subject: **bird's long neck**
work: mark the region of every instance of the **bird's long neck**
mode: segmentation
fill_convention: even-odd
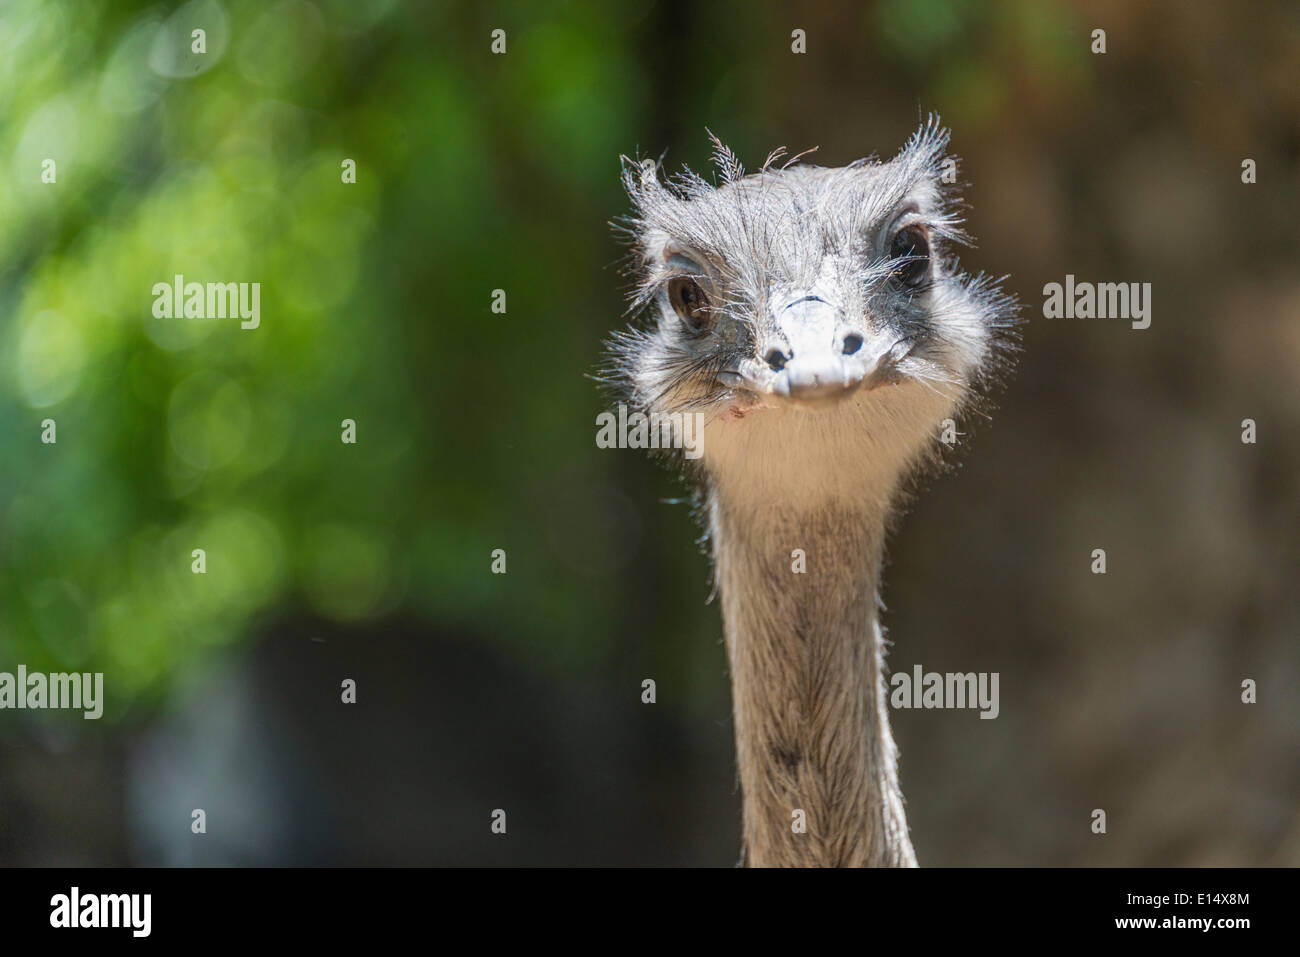
[[[744,858],[752,866],[915,866],[896,770],[896,752],[887,717],[877,599],[885,514],[870,508],[822,507],[812,510],[730,503],[715,489],[710,501],[710,523],[728,647],[743,806]]]

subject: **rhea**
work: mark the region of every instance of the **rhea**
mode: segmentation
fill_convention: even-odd
[[[699,459],[680,462],[696,486],[724,620],[742,801],[742,862],[752,866],[915,866],[887,709],[879,589],[885,532],[920,469],[943,460],[943,431],[980,401],[1008,364],[1016,306],[989,277],[965,275],[947,250],[968,241],[955,208],[947,133],[932,119],[887,163],[871,157],[834,170],[803,164],[778,150],[751,176],[716,138],[717,186],[688,170],[662,181],[655,161],[625,162],[624,181],[634,208],[624,225],[633,240],[636,281],[631,306],[650,320],[613,336],[611,370],[629,402],[645,412],[705,414]]]

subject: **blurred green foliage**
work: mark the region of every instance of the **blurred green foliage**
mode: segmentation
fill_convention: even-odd
[[[0,497],[0,661],[109,672],[119,707],[210,646],[243,639],[261,615],[294,601],[325,617],[353,621],[406,607],[453,624],[460,620],[518,635],[541,609],[548,630],[601,634],[599,594],[579,608],[552,593],[544,574],[546,543],[513,537],[508,521],[514,469],[555,455],[557,422],[579,423],[598,398],[582,377],[568,374],[519,402],[529,360],[526,339],[505,325],[537,322],[534,303],[560,300],[572,276],[550,270],[536,251],[559,247],[575,267],[590,261],[604,236],[555,243],[553,222],[513,220],[511,194],[526,188],[505,156],[530,155],[538,165],[526,172],[586,203],[610,201],[623,122],[633,121],[601,35],[618,42],[603,5],[591,4],[570,28],[543,26],[517,54],[507,82],[484,89],[486,40],[449,58],[436,39],[452,26],[419,5],[284,2],[219,4],[200,0],[170,12],[155,6],[34,2],[7,5],[0,35],[0,154],[10,158],[0,199],[0,301],[4,304]],[[150,287],[177,274],[201,281],[260,281],[262,327],[246,331],[233,322],[154,318]],[[510,591],[486,572],[491,547],[510,550]],[[554,348],[589,354],[573,326],[547,331]],[[492,287],[510,291],[508,317],[487,313]],[[358,445],[340,443],[341,419],[358,421]],[[191,549],[207,550],[207,574],[191,573]],[[39,442],[42,419],[57,421],[57,444]],[[357,160],[356,185],[341,183],[342,159]],[[205,28],[207,53],[191,53],[191,29]],[[43,159],[56,160],[56,184],[41,182]],[[611,183],[593,198],[581,184]]]

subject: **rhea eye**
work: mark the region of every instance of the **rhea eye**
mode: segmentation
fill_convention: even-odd
[[[695,332],[701,331],[708,323],[710,316],[708,300],[697,281],[689,277],[678,277],[670,280],[668,287],[669,297],[675,311],[689,329]]]
[[[930,275],[930,249],[928,237],[924,229],[918,225],[909,225],[899,230],[892,239],[889,254],[891,260],[904,260],[896,269],[893,278],[905,287],[916,288],[923,284]]]

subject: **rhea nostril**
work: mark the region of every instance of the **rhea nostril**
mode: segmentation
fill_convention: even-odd
[[[847,355],[851,355],[857,352],[861,347],[863,343],[863,338],[856,334],[850,334],[845,337],[843,344],[843,354]]]
[[[774,348],[767,353],[765,360],[770,367],[775,371],[781,371],[787,363],[787,357],[782,351]]]

